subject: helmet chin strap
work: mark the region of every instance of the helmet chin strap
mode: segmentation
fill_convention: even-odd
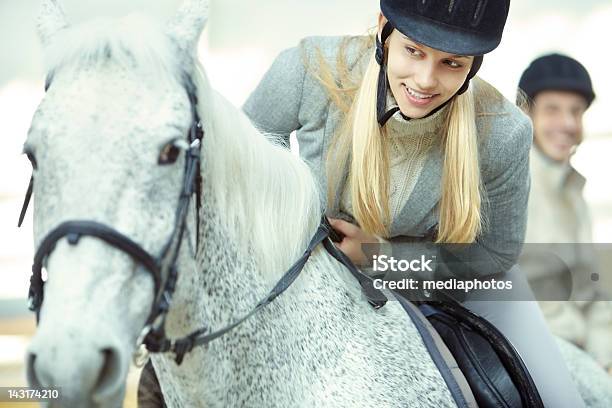
[[[377,118],[378,122],[381,127],[399,110],[399,107],[395,107],[387,111],[386,106],[388,87],[387,67],[384,55],[384,44],[395,28],[387,21],[383,27],[380,38],[376,36],[376,43],[375,58],[380,67],[378,78],[377,91]],[[467,91],[471,79],[476,75],[482,64],[483,60],[483,56],[474,56],[472,65],[464,83],[454,95],[442,104],[430,112],[424,117],[429,117],[437,112],[447,105],[456,95],[460,95]],[[399,112],[406,121],[412,119]]]
[[[395,107],[388,111],[386,111],[386,104],[388,87],[387,68],[384,56],[384,44],[394,29],[392,25],[387,21],[383,27],[381,34],[381,38],[376,37],[376,45],[375,58],[380,67],[379,71],[377,89],[377,119],[381,128],[385,124],[392,115],[400,109]]]

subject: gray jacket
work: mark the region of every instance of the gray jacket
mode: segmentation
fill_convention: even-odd
[[[491,115],[477,116],[481,172],[484,189],[483,212],[485,219],[485,229],[467,254],[472,260],[476,253],[481,264],[484,260],[486,267],[461,271],[442,264],[439,247],[426,243],[411,246],[415,254],[435,255],[438,278],[463,276],[467,277],[486,276],[505,271],[516,263],[525,234],[527,200],[529,192],[529,152],[532,140],[531,121],[507,99],[487,106]],[[309,72],[304,65],[303,52],[310,61],[315,61],[315,48],[319,48],[331,67],[335,67],[336,56],[343,37],[307,37],[297,46],[281,52],[243,107],[244,111],[258,129],[264,133],[279,136],[289,145],[289,133],[296,131],[300,155],[310,166],[323,192],[327,189],[324,158],[332,136],[335,132],[342,116],[338,108],[331,102],[325,89]],[[440,197],[442,166],[442,151],[435,147],[430,152],[413,192],[398,217],[392,220],[390,241],[401,240],[403,236],[423,236],[437,221],[436,207]],[[356,42],[351,42],[346,54],[349,69],[359,69],[367,63],[370,53],[358,54]],[[338,208],[329,208],[326,214],[338,217]]]

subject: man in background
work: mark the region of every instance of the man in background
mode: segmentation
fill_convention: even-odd
[[[534,131],[534,143],[530,157],[531,179],[531,190],[529,198],[526,246],[521,262],[551,330],[555,334],[584,348],[603,366],[612,374],[612,302],[596,300],[611,298],[600,291],[594,282],[599,275],[592,244],[591,220],[583,194],[585,178],[572,167],[570,160],[583,139],[583,115],[595,98],[590,77],[583,65],[568,56],[553,54],[536,58],[520,77],[518,103],[523,106],[533,121]],[[539,251],[546,255],[538,257],[526,253]],[[553,244],[546,251],[544,245],[531,245],[528,243]]]

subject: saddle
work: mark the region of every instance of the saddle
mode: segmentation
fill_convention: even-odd
[[[452,360],[447,358],[447,364],[456,364],[469,386],[478,407],[528,407],[539,408],[544,406],[534,382],[520,355],[509,340],[493,325],[483,318],[473,313],[449,296],[445,301],[413,302],[412,308],[414,318],[426,319],[429,324],[423,324],[422,329],[428,330],[431,335],[439,336],[452,356]],[[405,300],[400,300],[405,309],[410,307]],[[419,314],[424,317],[414,316]],[[442,347],[438,342],[437,347]]]
[[[417,327],[428,350],[450,389],[458,406],[481,407],[530,408],[543,407],[543,403],[533,380],[521,357],[510,341],[491,323],[466,308],[452,296],[443,291],[435,292],[435,301],[421,301],[409,300],[394,292],[393,294],[402,305]],[[424,236],[414,237],[400,237],[405,241],[434,241],[437,233],[437,225],[433,225]],[[335,242],[341,242],[344,237],[330,227],[330,239]]]
[[[531,408],[540,408],[544,406],[534,382],[520,355],[510,341],[489,321],[466,308],[453,296],[444,291],[437,291],[429,296],[432,300],[409,300],[396,292],[392,293],[402,305],[419,331],[429,352],[445,380],[458,406],[478,407]],[[406,241],[434,241],[437,233],[437,225],[433,225],[424,236],[414,237],[400,237]],[[331,238],[342,239],[332,235]]]

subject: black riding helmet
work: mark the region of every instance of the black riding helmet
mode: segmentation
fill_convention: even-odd
[[[579,62],[571,57],[559,54],[550,54],[535,59],[523,73],[519,82],[519,87],[532,101],[538,92],[549,90],[558,90],[574,92],[584,96],[587,103],[587,107],[590,106],[595,97],[591,79],[585,67]]]
[[[417,42],[432,48],[453,54],[475,56],[474,60],[465,82],[456,94],[463,94],[467,89],[470,81],[480,69],[484,54],[490,52],[499,45],[509,10],[510,0],[380,0],[381,11],[388,21],[381,32],[381,38],[377,38],[376,59],[381,67],[378,81],[377,104],[377,114],[379,123],[382,127],[386,122],[399,108],[385,112],[388,81],[386,73],[386,64],[384,60],[384,43],[394,28]],[[429,114],[430,115],[444,106],[448,101]]]

